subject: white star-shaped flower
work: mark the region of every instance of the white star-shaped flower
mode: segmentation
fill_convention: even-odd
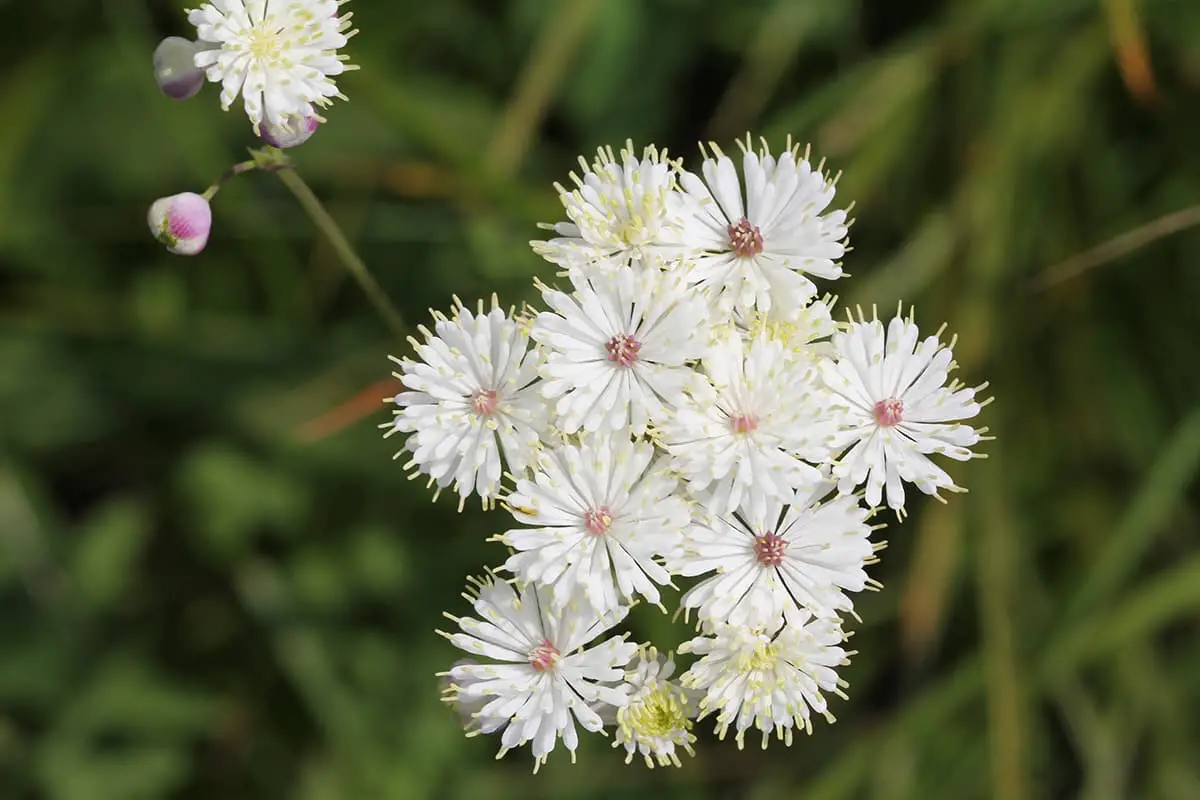
[[[853,605],[846,593],[862,591],[869,583],[864,567],[874,561],[875,546],[869,540],[872,527],[866,523],[871,511],[860,505],[855,495],[838,495],[820,502],[834,487],[832,482],[822,482],[812,489],[799,491],[786,504],[771,499],[762,509],[695,519],[684,538],[682,551],[668,561],[674,573],[685,576],[709,576],[686,592],[679,603],[683,609],[697,609],[701,620],[774,630],[786,621],[792,623],[812,615],[833,616],[842,611],[852,611]]]
[[[789,747],[796,727],[811,733],[811,712],[815,712],[835,721],[827,708],[826,691],[844,698],[845,682],[838,678],[836,668],[848,664],[849,653],[842,647],[845,637],[837,618],[815,618],[802,625],[788,625],[777,631],[721,624],[715,626],[711,635],[699,636],[683,644],[678,651],[701,656],[680,678],[682,687],[701,693],[700,720],[715,713],[718,736],[723,739],[732,727],[739,748],[743,747],[745,733],[753,727],[762,734],[762,747],[766,749],[772,732]]]
[[[559,235],[549,240],[531,242],[533,249],[549,261],[565,268],[590,271],[628,265],[650,255],[665,257],[676,252],[683,200],[676,188],[676,166],[669,161],[666,152],[650,146],[638,157],[630,141],[617,155],[610,147],[601,147],[591,165],[580,156],[582,174],[570,173],[574,188],[569,189],[560,184],[555,185],[569,221],[545,226]]]
[[[337,53],[357,31],[351,29],[351,14],[338,15],[343,0],[217,0],[188,11],[188,21],[195,26],[200,48],[194,58],[195,67],[205,70],[209,81],[223,84],[220,96],[222,107],[228,110],[239,94],[256,132],[264,121],[285,130],[309,118],[324,121],[315,108],[330,106],[332,97],[344,99],[332,78],[356,67],[346,63],[346,57]]]
[[[924,493],[936,496],[939,489],[958,490],[950,476],[927,457],[935,452],[960,461],[977,456],[969,448],[979,442],[987,429],[976,429],[956,421],[973,418],[988,401],[978,402],[975,397],[987,384],[971,388],[952,381],[947,385],[948,374],[957,366],[952,359],[953,342],[943,346],[937,334],[918,342],[920,332],[911,317],[906,319],[898,312],[885,329],[879,319],[853,321],[832,338],[837,358],[823,361],[819,370],[826,387],[850,407],[835,443],[836,451],[846,450],[832,467],[842,493],[866,483],[866,501],[877,506],[886,489],[887,506],[901,512],[905,505],[904,481],[913,483]]]
[[[658,426],[657,436],[672,458],[672,465],[688,482],[688,490],[716,514],[731,513],[740,506],[757,507],[768,499],[787,500],[797,489],[814,485],[822,475],[816,467],[831,455],[829,443],[837,428],[837,409],[817,382],[813,364],[792,357],[781,342],[761,335],[746,343],[736,334],[725,337],[709,349],[702,363],[708,382],[694,384],[677,410]]]
[[[672,680],[676,666],[671,655],[660,655],[654,647],[641,649],[636,666],[626,674],[631,690],[627,705],[616,710],[617,727],[612,746],[626,748],[626,764],[631,762],[635,754],[640,754],[648,767],[673,765],[681,766],[678,750],[683,749],[690,757],[695,755],[692,745],[697,738],[692,732],[696,708],[689,692]]]
[[[802,305],[818,291],[807,275],[833,280],[843,275],[839,260],[846,251],[847,217],[845,210],[826,211],[835,196],[834,184],[789,142],[787,149],[776,158],[765,146],[757,153],[743,142],[744,195],[734,163],[715,145],[710,145],[715,157],[707,157],[700,168],[703,178],[683,170],[678,183],[686,195],[688,212],[684,216],[680,243],[692,253],[690,272],[692,279],[725,310],[769,310],[776,306],[791,308]]]
[[[481,302],[475,315],[459,303],[452,319],[436,314],[434,333],[422,326],[425,343],[409,338],[419,360],[392,358],[401,367],[398,376],[406,389],[394,398],[398,408],[386,434],[409,433],[404,450],[412,456],[405,466],[427,475],[441,489],[453,483],[461,502],[474,491],[487,503],[497,496],[502,475],[501,450],[509,471],[519,474],[532,462],[547,424],[545,407],[535,391],[541,354],[529,346],[528,336],[504,313],[493,296],[491,309],[485,313]]]
[[[602,730],[604,722],[593,706],[625,706],[631,687],[624,682],[624,668],[638,650],[637,645],[625,641],[625,636],[614,636],[588,649],[587,645],[622,620],[628,609],[602,616],[581,603],[556,610],[540,588],[527,586],[518,594],[508,583],[490,578],[480,582],[472,605],[479,618],[453,618],[461,631],[441,634],[457,647],[488,662],[460,662],[443,675],[448,681],[447,698],[460,708],[471,709],[480,732],[491,733],[503,728],[499,757],[511,749],[531,741],[536,773],[560,738],[573,757],[579,741],[575,722],[592,733]]]
[[[680,401],[694,373],[688,362],[699,358],[705,351],[708,333],[706,304],[677,272],[623,269],[589,276],[572,271],[572,295],[543,286],[542,297],[551,310],[537,315],[530,335],[547,351],[541,392],[554,406],[562,431],[626,431],[640,437],[650,422],[661,418]]]
[[[652,603],[659,604],[658,586],[670,583],[670,574],[658,561],[677,548],[690,519],[689,507],[677,492],[677,480],[654,462],[655,448],[647,442],[633,442],[623,435],[587,437],[580,446],[566,444],[541,454],[532,477],[518,480],[516,490],[504,500],[518,522],[532,527],[510,529],[498,539],[516,551],[504,566],[522,579],[547,587],[556,605],[589,604],[600,612],[610,612],[640,595]]]

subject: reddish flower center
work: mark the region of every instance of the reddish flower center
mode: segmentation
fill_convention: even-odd
[[[730,417],[730,425],[734,433],[741,434],[751,433],[758,428],[758,419],[756,415],[750,414],[736,414]]]
[[[741,258],[750,258],[756,256],[764,250],[764,241],[760,229],[746,218],[744,217],[736,223],[728,225],[727,230],[731,249],[735,255]]]
[[[623,367],[628,367],[638,360],[638,354],[641,348],[642,344],[628,335],[623,334],[612,337],[606,344],[605,348],[608,354],[608,359]]]
[[[873,415],[876,421],[880,426],[887,427],[893,426],[901,422],[904,408],[901,400],[893,397],[877,402],[873,408]]]
[[[754,550],[757,561],[764,566],[775,567],[781,564],[784,559],[787,543],[782,537],[774,533],[767,533],[755,538]]]
[[[586,511],[584,518],[585,526],[591,535],[598,536],[605,534],[610,528],[613,522],[613,518],[607,506],[601,506],[599,509]]]
[[[554,647],[548,639],[544,639],[542,643],[534,648],[529,655],[529,661],[534,670],[540,673],[551,670],[555,667],[560,654],[558,650]]]
[[[492,415],[497,411],[499,403],[498,404],[497,393],[493,390],[481,390],[474,393],[471,398],[472,409],[477,416],[488,417]]]

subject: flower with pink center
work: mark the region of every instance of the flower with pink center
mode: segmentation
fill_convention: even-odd
[[[516,489],[504,501],[522,527],[510,529],[497,539],[515,551],[503,567],[522,580],[546,586],[556,606],[583,602],[603,613],[642,597],[654,604],[661,602],[658,586],[669,584],[671,576],[660,561],[679,546],[691,516],[687,504],[679,495],[677,482],[655,458],[655,447],[647,442],[633,442],[625,435],[593,435],[585,437],[579,446],[568,444],[543,452],[531,477],[518,479]]]
[[[953,341],[944,345],[937,334],[921,340],[914,320],[899,313],[885,326],[877,319],[852,321],[832,338],[836,356],[820,364],[821,382],[849,408],[834,444],[839,456],[832,470],[843,493],[866,483],[866,501],[876,506],[886,494],[886,505],[902,513],[905,499],[904,482],[914,483],[922,492],[937,496],[939,489],[958,490],[951,477],[928,457],[934,453],[961,461],[977,456],[969,449],[981,440],[986,429],[975,429],[958,421],[973,418],[988,401],[978,402],[975,397],[987,384],[971,388],[947,379],[956,366],[952,356]]]
[[[202,251],[206,245],[211,230],[212,214],[208,200],[202,195],[186,192],[157,200],[152,204],[148,213],[148,224],[156,239],[167,247],[169,252],[182,255],[195,255]]]
[[[798,488],[810,487],[821,477],[816,465],[830,456],[829,441],[836,431],[836,417],[827,396],[815,382],[815,368],[810,362],[793,358],[781,342],[760,335],[747,342],[737,335],[729,335],[710,348],[700,365],[707,382],[696,382],[674,414],[658,426],[658,436],[671,458],[673,467],[687,482],[689,491],[716,514],[729,514],[745,504],[762,504],[766,499],[785,500]]]
[[[667,560],[673,572],[686,577],[705,576],[681,600],[681,608],[697,610],[700,620],[774,629],[786,621],[794,621],[806,615],[831,616],[854,609],[848,593],[861,591],[870,583],[864,568],[875,561],[876,546],[870,541],[869,510],[853,495],[830,495],[835,483],[825,480],[814,487],[793,493],[785,502],[770,500],[758,509],[743,508],[731,514],[715,514],[696,518],[686,532],[681,548]]]
[[[605,723],[597,709],[625,707],[632,687],[624,682],[624,668],[637,653],[637,646],[616,635],[592,646],[588,645],[620,622],[628,611],[622,607],[604,615],[583,603],[557,608],[550,603],[543,589],[528,584],[518,592],[506,582],[490,578],[474,583],[473,606],[477,617],[449,617],[457,624],[458,632],[442,634],[454,645],[480,660],[460,661],[445,674],[445,699],[459,709],[470,709],[477,733],[501,733],[501,753],[530,742],[537,770],[560,740],[573,755],[578,745],[577,724],[588,731],[599,732]]]
[[[563,432],[622,432],[640,436],[652,422],[663,418],[680,399],[694,374],[688,362],[702,355],[706,341],[708,310],[702,298],[688,288],[680,272],[626,269],[588,276],[576,271],[569,276],[575,291],[570,294],[543,286],[542,296],[549,310],[536,315],[531,335],[547,353],[541,393],[552,406]]]
[[[818,290],[808,275],[833,280],[843,275],[839,260],[845,252],[848,227],[846,211],[828,209],[835,196],[834,183],[789,141],[786,150],[776,158],[765,145],[756,153],[748,140],[741,144],[744,187],[733,163],[716,145],[710,145],[713,155],[702,162],[701,177],[685,170],[680,173],[679,184],[686,198],[680,242],[693,255],[689,272],[693,281],[726,312],[769,311],[778,305],[790,310],[804,305]]]
[[[475,492],[488,504],[498,496],[503,469],[501,455],[508,470],[519,475],[534,459],[542,434],[548,430],[546,410],[536,391],[540,356],[518,324],[505,314],[494,297],[491,309],[486,312],[481,302],[475,314],[459,303],[452,318],[435,314],[434,332],[422,326],[425,342],[410,339],[417,358],[395,359],[404,389],[396,397],[395,421],[385,427],[387,434],[408,434],[403,452],[410,455],[405,467],[427,475],[439,490],[452,484],[462,502]]]

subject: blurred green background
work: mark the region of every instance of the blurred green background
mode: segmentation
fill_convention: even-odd
[[[504,556],[487,538],[505,519],[438,501],[389,459],[400,442],[380,438],[389,353],[405,353],[278,179],[251,173],[221,190],[209,249],[193,260],[167,255],[147,234],[144,210],[155,197],[204,187],[254,143],[242,112],[220,113],[213,86],[184,104],[157,95],[149,61],[158,38],[188,33],[181,2],[124,0],[0,3],[0,799],[15,800],[518,798],[1200,798],[1200,494],[1200,386],[1195,361],[1200,280],[1200,4],[1192,0],[751,0],[458,0],[351,3],[361,33],[348,50],[361,68],[339,82],[349,97],[295,159],[413,328],[458,296],[532,300],[531,276],[549,271],[527,248],[537,223],[561,218],[551,185],[600,144],[653,141],[696,164],[697,140],[763,133],[778,149],[789,132],[842,173],[838,200],[856,202],[847,280],[833,287],[846,303],[915,302],[923,326],[951,325],[965,382],[992,381],[990,459],[951,467],[970,494],[915,504],[873,573],[886,588],[861,600],[849,701],[792,748],[738,751],[703,734],[699,756],[677,771],[626,766],[599,736],[586,741],[574,767],[560,750],[536,779],[526,750],[494,762],[495,739],[464,739],[433,677],[458,656],[433,630],[443,609],[464,613],[463,579]],[[635,611],[635,631],[671,647],[686,634],[654,610]]]

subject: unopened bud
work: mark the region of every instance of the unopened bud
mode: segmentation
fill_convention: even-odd
[[[179,37],[167,37],[160,42],[153,55],[153,62],[156,82],[161,92],[172,99],[185,100],[195,95],[203,85],[205,78],[204,70],[197,68],[194,63],[195,55],[200,46],[195,42]]]
[[[259,134],[263,141],[269,145],[281,149],[295,147],[307,141],[317,129],[319,122],[315,116],[288,115],[282,125],[266,121],[261,124]]]
[[[209,203],[203,196],[189,192],[155,200],[148,213],[149,228],[157,240],[166,246],[170,252],[182,255],[196,255],[204,249],[211,229],[212,215]]]

